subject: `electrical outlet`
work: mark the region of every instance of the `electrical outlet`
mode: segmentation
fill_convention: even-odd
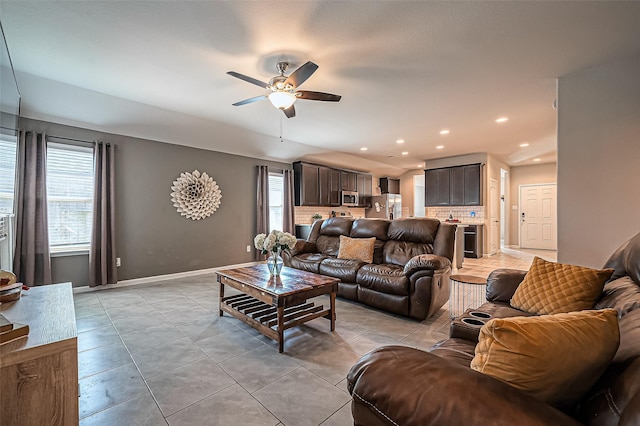
[[[246,250],[248,253],[251,252],[251,246],[249,245],[247,245]]]
[[[119,258],[116,258],[116,267],[120,267],[121,265],[121,258],[117,257]]]

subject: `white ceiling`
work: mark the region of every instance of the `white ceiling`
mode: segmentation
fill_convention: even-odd
[[[511,165],[532,164],[533,157],[555,162],[555,79],[559,76],[640,50],[640,2],[519,2],[323,1],[206,2],[202,1],[0,1],[0,15],[23,97],[23,111],[25,116],[203,148],[285,161],[307,158],[379,174],[398,175],[427,159],[477,152],[490,152]],[[226,75],[230,69],[265,81],[277,74],[274,63],[283,58],[299,65],[310,59],[320,68],[301,88],[343,95],[339,104],[298,100],[296,118],[288,119],[266,101],[239,107],[231,103],[264,93],[260,88]],[[504,114],[510,119],[500,126],[493,121]],[[279,143],[281,121],[285,143]],[[440,136],[439,130],[451,129],[450,135]],[[394,142],[400,137],[406,141],[401,147]],[[525,149],[517,146],[525,141],[531,145]]]

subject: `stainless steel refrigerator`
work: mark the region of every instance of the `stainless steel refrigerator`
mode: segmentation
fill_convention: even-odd
[[[372,208],[366,210],[365,214],[367,218],[374,218],[397,219],[401,217],[402,213],[402,208],[401,195],[397,194],[384,194],[380,196],[373,196],[371,199]]]

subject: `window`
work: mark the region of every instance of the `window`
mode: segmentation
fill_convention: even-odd
[[[17,141],[15,136],[0,135],[0,215],[7,213],[14,213],[14,193],[16,169],[16,163],[17,159],[16,154]]]
[[[270,231],[277,230],[282,230],[283,226],[283,213],[284,183],[283,175],[281,174],[269,173],[269,219]]]
[[[47,148],[47,185],[49,241],[52,252],[83,250],[88,250],[91,238],[93,183],[93,150],[89,148],[58,144],[48,143]]]

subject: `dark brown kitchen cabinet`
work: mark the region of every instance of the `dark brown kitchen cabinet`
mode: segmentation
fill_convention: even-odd
[[[382,194],[400,194],[400,179],[388,178],[389,177],[384,177],[379,179],[380,188]]]
[[[482,205],[481,194],[481,168],[480,164],[475,164],[473,165],[464,166],[464,205],[469,206]]]
[[[482,205],[482,193],[481,164],[467,165],[436,169],[425,170],[425,206],[473,206]]]
[[[334,207],[341,206],[341,191],[348,191],[359,192],[359,207],[370,207],[372,192],[372,175],[333,168],[326,166],[298,161],[293,163],[294,177],[294,200],[296,206],[329,206]]]
[[[319,198],[318,205],[323,206],[340,206],[340,171],[335,169],[320,166],[318,167],[319,179]]]
[[[319,198],[318,205],[324,206],[328,206],[330,203],[330,182],[331,178],[330,173],[330,169],[325,167],[318,167],[319,184],[319,188],[318,192],[319,194]]]
[[[320,198],[319,181],[320,177],[319,166],[300,162],[293,163],[294,173],[294,200],[296,206],[318,206]]]
[[[341,171],[336,169],[330,169],[330,183],[329,200],[330,206],[341,206],[341,186],[340,182],[341,176]]]
[[[442,168],[440,169],[425,170],[425,206],[446,206],[450,205],[450,168]]]
[[[464,167],[452,167],[450,170],[450,205],[455,206],[459,206],[464,205],[465,197],[465,172]]]
[[[357,191],[357,174],[354,172],[345,171],[341,171],[341,178],[340,176],[341,184],[341,191]]]
[[[316,164],[301,162],[293,162],[294,178],[294,201],[296,206],[327,206],[336,207],[341,205],[341,187],[340,183],[341,179],[341,170]]]
[[[372,185],[372,176],[367,174],[357,174],[357,191],[359,196],[358,201],[358,207],[371,207]]]

